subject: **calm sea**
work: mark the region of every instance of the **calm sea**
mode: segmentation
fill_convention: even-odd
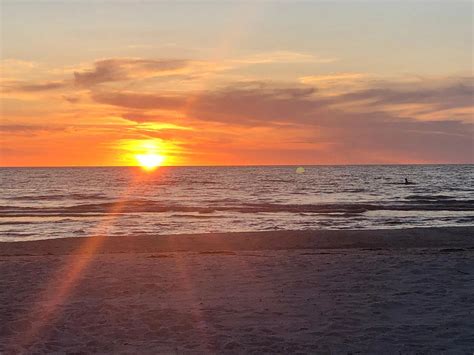
[[[108,168],[0,168],[0,241],[13,241],[67,237],[80,237],[99,234],[116,235],[170,234],[212,232],[321,229],[366,229],[444,226],[465,226],[474,224],[474,165],[427,165],[421,166],[307,166],[297,172],[296,167],[163,167],[149,174],[138,168],[115,167]],[[403,183],[405,178],[414,183],[407,185]]]

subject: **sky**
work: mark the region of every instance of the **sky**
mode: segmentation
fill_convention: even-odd
[[[1,34],[0,45],[0,166],[106,166],[137,165],[137,156],[150,153],[163,155],[165,165],[260,165],[474,163],[473,66],[473,3],[469,1],[341,1],[114,1],[100,0],[42,1],[0,0]]]

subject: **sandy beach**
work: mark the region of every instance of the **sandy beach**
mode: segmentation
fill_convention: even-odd
[[[450,353],[469,354],[474,351],[474,227],[352,231],[288,231],[198,235],[75,238],[0,244],[0,353],[244,353]]]

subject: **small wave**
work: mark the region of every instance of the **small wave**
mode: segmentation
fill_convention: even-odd
[[[460,218],[459,218],[456,220],[460,223],[473,223],[474,221],[474,216],[465,216]]]
[[[404,223],[403,221],[399,220],[386,220],[385,219],[384,224],[389,225],[400,225]]]
[[[205,202],[210,203],[239,203],[240,201],[239,199],[233,198],[222,198],[220,199],[212,199],[204,200]]]
[[[412,200],[452,200],[453,198],[452,196],[442,195],[410,195],[406,197],[405,198],[405,199]]]
[[[43,211],[41,212],[31,213],[25,212],[27,213],[4,213],[0,214],[0,218],[30,217],[37,218],[42,217],[75,217],[82,218],[99,217],[103,217],[105,213],[88,213],[90,212],[78,213],[56,212]],[[118,213],[110,213],[109,215],[121,215]],[[34,223],[39,223],[38,221]],[[60,221],[56,223],[61,223]]]
[[[225,216],[215,215],[205,215],[201,214],[199,215],[181,214],[173,214],[169,216],[173,218],[182,218],[201,219],[208,219],[221,218],[225,218]]]
[[[60,194],[38,195],[24,195],[20,196],[8,197],[4,198],[5,200],[18,201],[46,201],[69,200],[98,200],[107,199],[106,195],[101,193],[85,194],[74,193],[72,194]]]
[[[5,237],[25,237],[34,236],[37,234],[33,233],[27,233],[11,232],[7,231],[7,232],[2,233],[2,238]]]
[[[58,216],[70,217],[75,216],[91,216],[99,214],[116,215],[127,213],[163,213],[167,212],[208,214],[216,212],[261,213],[277,213],[281,212],[292,213],[317,213],[321,214],[332,213],[359,214],[370,211],[474,211],[474,200],[437,199],[417,199],[399,202],[401,201],[377,203],[336,203],[314,204],[295,204],[261,203],[221,204],[210,204],[206,206],[185,205],[162,203],[146,199],[73,205],[66,207],[22,207],[0,206],[0,216]]]
[[[0,222],[0,225],[6,225],[4,226],[13,225],[26,225],[38,223],[39,222],[25,221],[9,221],[5,222]]]
[[[441,196],[431,195],[426,196],[416,195],[411,196],[413,197],[408,196],[405,203],[413,208],[422,208],[425,210],[450,210],[457,211],[464,210],[469,211],[474,209],[474,200],[468,199],[464,200],[460,200],[447,196],[439,195]]]
[[[295,181],[296,180],[280,179],[263,179],[265,180],[261,180],[261,182],[268,182],[285,183],[294,183]]]
[[[220,183],[213,181],[205,181],[207,180],[201,181],[188,180],[186,181],[182,181],[186,184],[195,186],[204,185],[216,185]]]

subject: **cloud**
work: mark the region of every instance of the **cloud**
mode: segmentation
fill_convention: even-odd
[[[22,75],[31,71],[38,65],[34,62],[8,58],[10,59],[2,59],[0,62],[1,69],[0,74],[0,78],[4,79],[18,77],[16,76]]]
[[[95,62],[92,69],[86,69],[76,70],[73,72],[75,84],[83,87],[90,87],[104,83],[143,79],[162,76],[180,75],[184,78],[192,79],[219,72],[232,70],[245,65],[280,63],[284,64],[293,63],[331,63],[338,59],[327,57],[321,57],[310,54],[288,51],[272,51],[274,52],[259,53],[236,59],[227,59],[216,61],[207,61],[176,59],[153,59],[131,58],[112,58],[99,60]]]
[[[179,108],[184,105],[186,101],[185,97],[179,96],[171,96],[151,94],[145,94],[123,91],[125,92],[93,92],[92,95],[93,100],[100,103],[122,107],[136,109],[174,109]]]
[[[208,91],[180,96],[160,94],[124,92],[107,92],[93,93],[92,98],[97,102],[132,109],[163,110],[184,110],[188,116],[199,120],[246,125],[268,124],[272,121],[288,121],[297,120],[297,116],[302,118],[324,104],[324,100],[319,101],[311,98],[315,90],[314,88],[276,87],[262,83],[245,83],[218,91]]]
[[[440,109],[472,107],[472,78],[447,80],[434,86],[430,83],[405,86],[388,82],[378,82],[374,87],[333,96],[323,96],[316,88],[305,86],[282,86],[260,82],[234,84],[218,90],[210,90],[179,96],[172,96],[161,93],[103,92],[92,96],[98,102],[129,109],[140,109],[144,112],[155,110],[182,110],[188,118],[205,122],[216,122],[236,127],[247,127],[249,133],[252,127],[274,127],[284,137],[288,127],[299,128],[302,142],[325,144],[329,149],[326,154],[351,157],[348,161],[370,161],[385,156],[383,162],[412,161],[457,162],[473,161],[474,123],[464,121],[465,115],[457,117],[455,109],[448,111],[449,117],[439,117]],[[426,116],[437,115],[436,120],[421,120],[384,111],[386,105],[424,104]],[[365,101],[363,113],[340,107],[341,103],[349,103]]]
[[[179,60],[152,60],[136,58],[116,58],[97,60],[92,67],[74,71],[74,77],[63,80],[43,80],[44,76],[35,76],[33,81],[9,80],[3,79],[2,86],[10,105],[8,115],[20,114],[24,118],[33,117],[33,107],[40,113],[34,117],[61,117],[63,123],[78,119],[83,125],[86,121],[98,129],[97,134],[114,133],[131,139],[147,137],[166,139],[182,139],[183,150],[189,142],[189,149],[213,151],[227,149],[226,154],[233,151],[263,151],[258,156],[271,156],[272,152],[297,158],[300,151],[306,162],[317,161],[331,163],[331,157],[338,157],[338,162],[473,162],[474,130],[473,110],[474,80],[471,76],[440,78],[410,78],[386,79],[365,73],[342,72],[320,75],[303,76],[296,82],[243,81],[223,84],[230,76],[223,76],[213,82],[216,73],[241,66],[256,64],[316,62],[319,58],[301,53],[284,52],[275,53],[219,62]],[[10,136],[25,135],[54,131],[54,127],[31,126],[13,123],[1,125],[0,130]],[[120,127],[110,126],[100,128],[100,123],[120,119]],[[193,79],[196,85],[183,88],[182,79]],[[173,77],[172,81],[146,80],[162,76]],[[27,63],[12,63],[26,70],[31,66]],[[125,89],[120,90],[113,83],[126,83]],[[33,98],[27,105],[17,98]],[[55,100],[56,106],[44,98]]]
[[[233,61],[233,62],[245,64],[252,64],[285,63],[318,63],[323,64],[328,63],[332,63],[338,60],[337,58],[329,57],[316,56],[311,54],[298,52],[288,51],[272,51],[274,52],[259,53],[255,54],[239,59]]]
[[[62,98],[66,101],[72,104],[78,103],[81,100],[79,96],[69,95],[63,95]]]
[[[319,90],[323,91],[329,95],[336,95],[348,92],[352,92],[366,88],[369,85],[375,81],[375,77],[366,73],[350,72],[341,72],[337,73],[299,77],[299,82],[303,84],[317,86]]]
[[[171,59],[154,60],[146,59],[121,58],[115,59],[107,59],[96,61],[93,69],[74,72],[74,80],[76,85],[88,87],[107,82],[114,82],[134,79],[138,79],[163,75],[170,75],[188,66],[189,61],[185,60]]]
[[[57,90],[65,88],[70,85],[64,81],[51,81],[35,83],[26,82],[18,81],[9,81],[2,84],[2,90],[5,90],[5,92],[20,92],[31,93],[49,91]]]
[[[39,125],[19,124],[0,124],[0,131],[2,134],[15,135],[29,135],[36,134],[40,132],[46,132],[62,130],[65,128],[63,127],[43,126]]]
[[[301,77],[300,82],[307,84],[325,84],[328,82],[338,82],[345,81],[343,82],[349,81],[358,80],[366,78],[369,75],[365,73],[346,73],[338,73],[319,75]]]
[[[435,110],[453,108],[468,107],[473,105],[474,89],[474,78],[450,79],[447,83],[433,87],[421,84],[410,84],[393,86],[389,83],[380,82],[377,87],[345,94],[334,99],[339,102],[360,101],[369,101],[373,104],[380,105],[409,104],[431,104]]]
[[[281,121],[293,123],[323,122],[337,117],[350,116],[360,112],[341,109],[341,105],[362,102],[363,114],[376,114],[383,118],[392,116],[383,110],[384,106],[415,104],[423,106],[423,113],[428,116],[430,112],[437,114],[442,110],[455,108],[459,109],[473,106],[472,99],[474,92],[472,80],[468,79],[445,83],[437,87],[421,87],[392,88],[390,83],[385,83],[386,87],[382,87],[380,82],[377,87],[331,96],[320,95],[317,87],[305,86],[284,86],[262,82],[249,82],[233,84],[221,89],[182,94],[144,93],[125,91],[101,91],[92,93],[92,98],[97,102],[125,108],[153,110],[157,109],[174,110],[186,109],[186,115],[206,121],[214,121],[245,125],[249,122],[257,122],[268,123],[274,121]],[[451,110],[451,114],[457,111]]]

